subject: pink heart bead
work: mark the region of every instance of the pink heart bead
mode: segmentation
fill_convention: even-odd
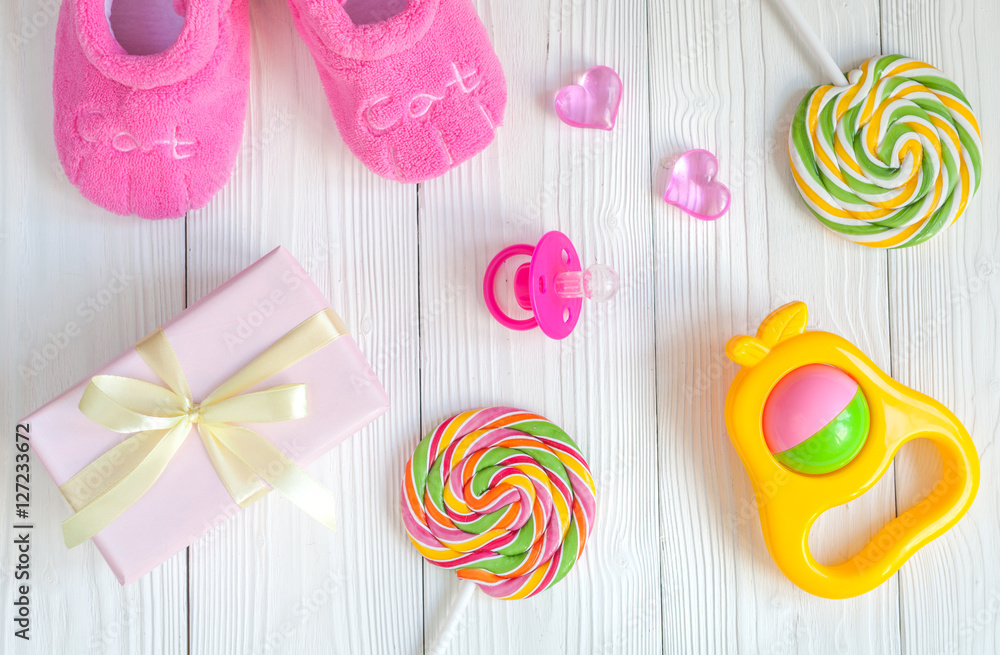
[[[555,99],[555,110],[560,119],[567,124],[575,127],[611,130],[615,125],[623,93],[623,84],[617,73],[611,68],[604,66],[597,66],[588,70],[584,75],[580,85],[570,85],[560,90]]]
[[[715,180],[718,170],[718,160],[712,153],[701,149],[686,151],[674,164],[664,197],[666,202],[679,208],[694,217],[703,220],[716,220],[728,211],[731,198],[730,190],[722,183]]]

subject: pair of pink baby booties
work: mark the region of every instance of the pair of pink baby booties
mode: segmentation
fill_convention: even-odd
[[[205,205],[228,180],[241,144],[248,95],[250,30],[248,0],[174,0],[167,20],[151,11],[155,0],[64,0],[58,22],[54,80],[55,140],[65,173],[89,200],[115,213],[154,219],[176,217]],[[503,118],[507,86],[485,30],[469,0],[288,0],[297,30],[311,50],[340,133],[352,152],[377,175],[405,182],[417,182],[438,176],[486,148]],[[150,33],[128,41],[145,26]]]

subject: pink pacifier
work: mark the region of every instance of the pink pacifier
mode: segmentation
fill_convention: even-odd
[[[527,244],[513,245],[502,250],[492,259],[485,273],[483,289],[486,305],[493,317],[502,325],[510,329],[523,331],[538,327],[549,337],[558,340],[568,337],[579,320],[583,297],[598,302],[606,301],[615,295],[619,287],[619,277],[609,266],[596,264],[583,271],[576,249],[567,236],[556,230],[545,234],[534,247]],[[501,266],[513,256],[530,256],[530,262],[521,264],[515,271],[514,288],[517,304],[523,309],[534,314],[526,319],[513,319],[502,310],[496,300],[494,289],[496,276]]]

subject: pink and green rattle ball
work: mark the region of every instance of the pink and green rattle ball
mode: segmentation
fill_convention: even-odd
[[[794,471],[807,474],[824,474],[843,468],[861,451],[869,432],[870,416],[868,405],[858,383],[841,369],[825,364],[811,364],[796,369],[780,380],[768,396],[762,417],[764,438],[770,451],[781,464]]]

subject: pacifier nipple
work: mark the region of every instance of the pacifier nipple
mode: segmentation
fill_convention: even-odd
[[[605,264],[594,264],[584,271],[566,271],[558,274],[554,280],[555,293],[564,298],[585,298],[598,303],[607,301],[615,296],[620,286],[619,277],[615,271]]]

